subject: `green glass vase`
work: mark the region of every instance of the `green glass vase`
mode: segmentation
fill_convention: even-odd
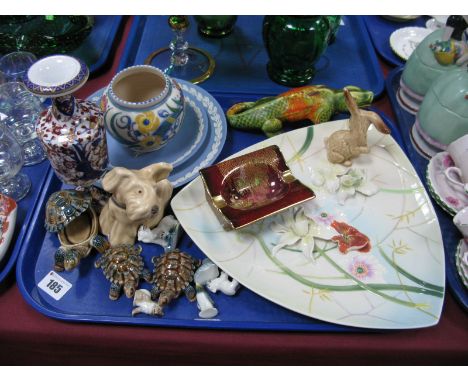
[[[274,81],[287,86],[301,86],[307,84],[314,77],[315,71],[314,65],[326,48],[328,43],[330,31],[330,25],[328,20],[323,16],[265,16],[263,24],[263,39],[269,58],[267,69],[270,78]]]
[[[337,15],[328,15],[330,16],[326,16],[330,26],[330,32],[328,41],[328,45],[333,44],[336,38],[336,35],[339,29],[342,17],[343,16]]]
[[[39,57],[52,54],[68,53],[78,48],[90,33],[94,24],[94,16],[74,16],[60,15],[56,16],[50,15],[48,16],[0,16],[0,53],[4,54],[15,51],[27,51],[32,53]]]
[[[197,22],[198,26],[198,30],[201,35],[208,37],[214,37],[218,38],[223,37],[229,35],[232,31],[237,20],[237,16],[225,15],[201,16],[199,15],[194,17]]]

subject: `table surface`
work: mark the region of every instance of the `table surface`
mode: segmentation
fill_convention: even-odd
[[[266,365],[363,365],[372,364],[427,365],[468,364],[468,316],[447,291],[440,323],[434,327],[416,330],[405,330],[381,333],[348,333],[274,332],[199,330],[72,323],[53,320],[41,314],[28,305],[22,297],[14,280],[14,274],[0,287],[0,364],[13,365],[27,364],[42,365],[127,365],[147,364],[152,365],[230,365],[249,364]],[[116,51],[112,67],[98,77],[93,78],[78,92],[78,96],[84,98],[108,83],[116,71],[132,21],[131,17],[126,22],[122,37]],[[374,105],[395,120],[387,97],[383,95]],[[390,68],[381,61],[383,73],[387,74]]]

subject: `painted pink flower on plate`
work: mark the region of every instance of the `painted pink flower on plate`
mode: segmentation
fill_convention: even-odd
[[[354,277],[360,281],[365,282],[369,282],[378,283],[385,282],[382,276],[384,272],[384,269],[381,265],[375,258],[371,256],[359,255],[354,255],[349,262],[346,270]]]

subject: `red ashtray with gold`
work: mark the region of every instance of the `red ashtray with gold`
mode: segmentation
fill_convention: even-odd
[[[302,203],[315,197],[314,192],[303,184],[293,176],[278,146],[274,145],[224,161],[201,170],[200,174],[204,184],[207,198],[210,204],[221,221],[225,229],[238,229],[284,210],[292,206]]]

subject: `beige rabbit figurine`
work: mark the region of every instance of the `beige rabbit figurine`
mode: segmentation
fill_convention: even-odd
[[[359,109],[357,103],[351,95],[349,91],[345,88],[344,90],[345,100],[351,115],[349,122],[349,130],[340,130],[333,133],[325,140],[325,145],[327,152],[327,158],[332,163],[348,166],[352,165],[351,159],[358,157],[362,153],[368,153],[369,149],[367,145],[367,131],[372,123],[380,133],[386,134],[390,134],[390,130],[385,124],[378,114],[374,112]]]

